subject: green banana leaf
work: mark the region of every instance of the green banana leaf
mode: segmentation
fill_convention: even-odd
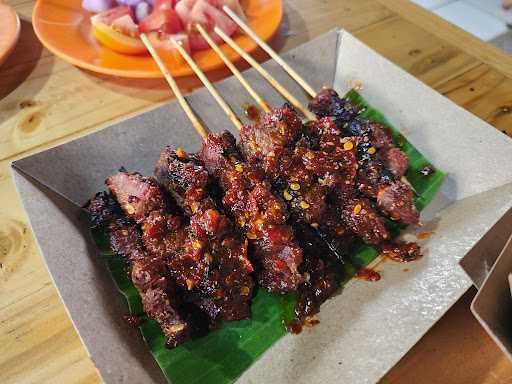
[[[140,298],[126,272],[124,262],[111,252],[106,232],[95,230],[93,236],[117,287],[126,299],[130,314],[145,318],[139,329],[168,381],[174,384],[225,384],[232,383],[254,362],[277,341],[287,334],[286,324],[294,319],[294,310],[296,299],[293,295],[279,296],[271,294],[260,288],[252,302],[252,319],[224,324],[219,329],[199,339],[193,340],[173,349],[166,349],[164,337],[158,326],[144,315]],[[408,154],[411,162],[407,177],[417,192],[416,204],[419,209],[423,209],[435,196],[443,182],[445,175],[437,169],[429,176],[420,175],[419,170],[430,164],[385,118],[381,113],[369,105],[356,91],[352,90],[345,96],[352,101],[366,108],[361,116],[384,124],[392,130],[397,145]],[[361,246],[344,267],[344,281],[348,281],[359,269],[367,265],[378,256],[379,252],[375,247]],[[388,225],[393,234],[397,234],[401,227],[389,221]]]

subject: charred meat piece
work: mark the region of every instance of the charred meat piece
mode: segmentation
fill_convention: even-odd
[[[320,120],[308,125],[308,132],[316,137],[320,147],[330,146],[341,148],[343,140],[347,137],[358,137],[358,157],[357,186],[359,191],[371,198],[377,199],[377,206],[393,220],[399,220],[407,224],[416,224],[419,220],[419,213],[415,206],[411,187],[399,179],[408,171],[409,163],[408,156],[395,146],[390,130],[382,124],[351,115],[352,119],[345,119],[346,114],[342,109],[338,117],[336,108],[330,108],[331,105],[343,105],[335,91],[323,90],[310,104],[312,111],[316,113]],[[334,119],[339,130],[338,131],[329,118]],[[342,125],[338,124],[340,120],[344,121]]]
[[[293,230],[286,224],[289,214],[286,204],[281,198],[275,196],[272,192],[270,184],[265,180],[263,172],[244,161],[236,147],[235,139],[229,132],[225,132],[220,135],[209,135],[198,156],[211,175],[213,175],[223,191],[223,204],[229,211],[246,236],[250,240],[249,245],[256,267],[257,276],[261,285],[273,292],[283,293],[296,291],[302,280],[298,267],[302,261],[302,251],[296,242]]]
[[[93,225],[97,225],[100,212],[102,220],[101,225],[108,228],[111,248],[118,255],[124,259],[128,267],[129,274],[141,298],[145,313],[159,324],[166,337],[167,343],[170,347],[174,347],[188,339],[190,335],[190,326],[181,310],[179,297],[175,293],[174,284],[168,273],[165,262],[162,258],[155,257],[146,250],[143,245],[140,232],[136,224],[123,216],[119,206],[112,196],[106,193],[102,193],[95,196],[86,207]]]
[[[250,317],[250,302],[254,285],[251,273],[253,268],[247,254],[247,240],[242,240],[234,231],[230,220],[220,212],[215,201],[210,195],[210,183],[209,176],[204,166],[195,158],[181,151],[176,152],[167,147],[161,154],[160,158],[155,170],[158,181],[179,201],[182,208],[190,218],[190,233],[194,240],[190,247],[186,245],[185,248],[193,252],[192,258],[200,264],[205,261],[206,270],[200,269],[202,276],[191,281],[186,281],[188,291],[198,289],[203,295],[199,305],[212,319],[238,320]]]
[[[313,148],[307,138],[301,138],[302,128],[299,117],[291,107],[286,105],[282,108],[277,108],[264,115],[258,124],[242,127],[240,146],[250,164],[264,171],[266,178],[270,180],[276,190],[286,201],[294,219],[310,224],[314,224],[320,222],[327,206],[326,196],[330,190],[340,186],[345,187],[348,179],[341,176],[347,163],[344,154],[334,153],[329,153]],[[354,156],[353,166],[358,166]],[[355,178],[347,182],[351,184]],[[283,115],[288,117],[283,120]]]
[[[155,168],[155,176],[157,180],[175,199],[183,211],[189,216],[199,209],[200,203],[203,210],[215,207],[215,203],[210,199],[208,199],[209,176],[205,168],[197,163],[193,157],[189,157],[189,155],[181,149],[174,151],[171,147],[166,147],[162,152]]]
[[[364,201],[365,212],[372,220],[367,223],[361,218],[346,214],[352,207],[346,207],[356,192],[356,180],[358,167],[357,152],[358,138],[342,137],[341,130],[328,118],[321,121],[311,123],[306,128],[306,132],[319,138],[317,151],[310,147],[307,138],[285,143],[286,147],[276,150],[283,142],[275,142],[273,148],[281,155],[275,156],[259,152],[253,152],[254,144],[250,142],[244,141],[244,137],[263,137],[263,135],[255,134],[242,136],[241,145],[248,156],[254,164],[264,169],[265,173],[277,187],[288,203],[294,219],[326,229],[326,219],[333,215],[326,210],[339,214],[338,220],[348,220],[345,224],[352,232],[373,244],[378,243],[377,239],[383,240],[389,237],[382,221],[368,201]],[[243,128],[248,131],[271,129],[264,125],[255,125]],[[337,228],[327,228],[327,233],[336,236]],[[373,222],[377,224],[376,233],[371,233]],[[267,159],[273,157],[277,160],[273,163]],[[267,135],[266,140],[273,139]],[[272,115],[273,111],[266,115]]]
[[[338,126],[341,127],[346,122],[351,120],[359,114],[360,110],[358,106],[345,99],[341,98],[337,93],[337,92],[330,88],[324,88],[309,102],[309,109],[320,118],[329,116],[334,118]]]
[[[144,218],[140,221],[144,245],[152,254],[165,260],[170,273],[181,290],[191,293],[187,296],[195,304],[205,311],[210,319],[212,328],[220,320],[230,320],[243,319],[250,316],[249,302],[252,292],[253,282],[246,268],[251,266],[247,258],[247,244],[229,233],[229,220],[211,207],[213,200],[207,207],[201,206],[200,201],[193,200],[199,204],[195,214],[190,219],[190,225],[184,227],[179,217],[168,214],[162,209],[143,212]],[[116,196],[126,196],[126,191],[146,190],[155,186],[153,179],[131,174],[130,179],[116,175],[110,178],[110,187],[116,191]],[[164,195],[157,185],[155,191],[140,198],[139,202],[141,206],[159,208],[164,205]],[[152,200],[146,203],[145,198]],[[208,231],[214,231],[209,236]]]
[[[371,198],[376,199],[379,191],[381,187],[385,187],[395,181],[394,175],[386,168],[382,162],[368,154],[361,156],[359,162],[360,166],[357,173],[357,186],[359,191]]]
[[[309,223],[316,223],[323,214],[326,205],[325,201],[326,187],[319,185],[310,165],[305,168],[304,161],[305,148],[296,142],[302,134],[302,122],[293,108],[286,104],[281,108],[277,108],[268,113],[264,114],[257,124],[243,127],[241,133],[240,147],[248,162],[253,166],[262,170],[266,177],[272,184],[280,195],[288,202],[288,206],[295,220],[300,220]]]
[[[154,179],[143,177],[137,173],[120,172],[106,179],[107,185],[126,215],[127,217],[141,223],[149,213],[156,210],[161,210],[165,208],[165,203],[158,185]]]
[[[278,157],[282,150],[295,141],[300,135],[302,131],[302,124],[301,120],[293,108],[286,104],[281,108],[274,109],[269,113],[264,114],[255,126],[244,126],[240,132],[241,140],[244,143],[242,151],[249,162],[267,157]]]
[[[339,272],[336,267],[338,261],[336,257],[332,258],[332,251],[327,247],[325,242],[321,241],[314,231],[312,227],[303,225],[297,227],[298,236],[304,252],[304,260],[300,268],[301,272],[304,277],[304,281],[299,288],[297,305],[295,311],[298,319],[301,323],[308,317],[318,313],[322,304],[340,287],[340,279]]]
[[[266,172],[274,187],[287,203],[292,215],[294,219],[308,223],[315,223],[320,220],[326,208],[326,203],[325,198],[328,186],[318,184],[318,178],[313,171],[313,162],[305,156],[311,156],[307,149],[298,144],[294,150],[288,149],[284,150],[278,160],[273,172]],[[325,167],[329,166],[326,162]]]
[[[119,206],[113,197],[109,193],[105,192],[99,192],[88,202],[85,208],[87,210],[91,226],[91,228],[95,228],[102,227],[109,224],[115,219],[119,218],[121,215],[121,210]]]
[[[131,278],[141,297],[144,310],[148,317],[154,320],[158,323],[166,337],[168,347],[174,347],[186,341],[190,335],[190,326],[179,310],[181,302],[175,291],[175,287],[171,279],[167,277],[167,270],[165,262],[162,258],[150,256],[143,247],[138,229],[134,224],[130,226],[113,223],[111,227],[110,237],[111,247],[115,253],[123,257],[129,262]]]
[[[409,166],[409,160],[406,154],[398,148],[393,147],[379,153],[379,158],[387,169],[389,169],[393,175],[399,178],[405,175]]]
[[[420,214],[416,207],[414,202],[412,189],[404,183],[399,181],[395,181],[387,185],[381,186],[377,195],[377,203],[379,208],[389,216],[392,220],[399,221],[409,225],[418,223],[419,221]]]
[[[360,198],[352,198],[343,205],[341,209],[341,216],[344,222],[351,231],[369,244],[379,244],[389,239],[389,234],[385,227],[383,218],[376,212],[369,200]]]
[[[366,144],[366,148],[373,154],[377,153],[377,157],[381,160],[386,168],[393,174],[398,177],[404,176],[409,166],[409,161],[408,157],[405,153],[395,146],[390,130],[382,124],[363,119],[357,118],[347,124],[343,134],[361,137],[363,142]]]

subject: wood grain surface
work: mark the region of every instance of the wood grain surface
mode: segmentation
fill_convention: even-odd
[[[22,20],[21,38],[13,54],[0,69],[0,383],[97,383],[101,380],[72,326],[35,244],[9,171],[9,163],[13,160],[94,131],[120,120],[154,107],[172,98],[163,80],[134,80],[106,77],[78,69],[55,57],[40,45],[30,24],[33,0],[8,0],[17,10]],[[346,28],[371,47],[442,94],[507,134],[512,135],[512,58],[506,54],[405,0],[285,0],[285,20],[271,44],[280,50],[287,50],[336,27]],[[497,348],[471,315],[468,307],[476,291],[472,288],[423,338],[381,382],[386,383],[512,383],[512,365]],[[186,79],[180,83],[187,90],[199,85],[196,80]],[[213,74],[213,80],[225,76],[227,72],[221,71]]]

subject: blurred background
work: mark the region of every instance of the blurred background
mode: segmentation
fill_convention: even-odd
[[[490,43],[512,54],[512,0],[411,0],[414,2],[467,31],[481,39]]]

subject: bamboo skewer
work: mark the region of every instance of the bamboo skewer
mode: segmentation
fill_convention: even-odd
[[[194,127],[200,136],[204,139],[208,136],[208,131],[201,123],[193,111],[181,92],[177,84],[172,75],[169,71],[165,65],[157,52],[153,46],[151,42],[145,34],[140,35],[142,41],[157,64],[177,99],[180,105],[184,111]]]
[[[233,74],[240,82],[247,91],[253,98],[256,102],[263,110],[265,112],[269,112],[271,109],[265,101],[254,89],[247,81],[229,58],[225,54],[218,45],[214,42],[210,36],[203,27],[199,24],[196,25],[198,30],[211,47],[223,61]]]
[[[214,27],[214,32],[216,33],[232,48],[245,60],[263,77],[286,99],[309,120],[316,120],[316,116],[312,113],[303,105],[290,93],[266,70],[254,59],[247,53],[230,37],[218,27]]]
[[[315,90],[288,64],[283,60],[277,52],[276,52],[264,41],[234,12],[226,5],[223,8],[224,12],[229,15],[234,22],[245,32],[267,53],[303,88],[311,97],[315,97],[317,94]]]
[[[231,108],[225,101],[205,75],[203,71],[199,68],[195,62],[185,49],[175,40],[171,37],[170,39],[184,59],[186,60],[188,64],[193,70],[211,94],[229,118],[238,129],[241,129],[243,125]]]

